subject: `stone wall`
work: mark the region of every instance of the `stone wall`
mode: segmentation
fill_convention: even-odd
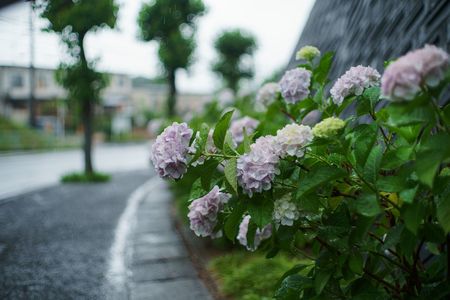
[[[297,45],[293,52],[289,65],[289,69],[295,66],[295,52],[304,45],[315,45],[323,52],[328,51],[336,51],[335,63],[330,76],[333,81],[350,67],[359,64],[374,66],[381,72],[383,68],[383,62],[401,55],[412,49],[422,47],[425,43],[435,44],[449,51],[450,47],[450,0],[316,0],[315,4]]]

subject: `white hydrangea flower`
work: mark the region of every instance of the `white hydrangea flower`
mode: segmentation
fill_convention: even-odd
[[[290,195],[286,195],[280,199],[276,200],[274,204],[273,219],[276,223],[287,226],[292,226],[297,219],[299,218],[300,214],[295,203],[292,202]]]
[[[267,107],[269,106],[275,101],[277,93],[280,91],[279,85],[277,83],[273,82],[269,82],[262,86],[259,90],[256,97],[257,102],[262,104],[263,106]]]
[[[295,124],[290,124],[277,131],[277,135],[276,137],[277,143],[281,157],[291,156],[302,157],[304,154],[304,147],[308,145],[313,139],[312,129],[308,126]]]
[[[255,234],[254,243],[253,247],[250,247],[247,242],[247,240],[248,226],[251,218],[249,215],[245,215],[243,219],[239,226],[239,231],[237,237],[238,240],[241,245],[245,246],[247,250],[251,251],[255,251],[263,240],[268,239],[272,234],[272,225],[270,224],[267,225],[262,229],[257,228]]]
[[[345,98],[350,95],[361,95],[365,89],[371,87],[379,85],[381,77],[377,70],[370,67],[366,67],[359,65],[360,66],[352,67],[348,71],[339,78],[331,89],[330,92],[332,96],[333,102],[338,105],[341,105],[344,99]]]

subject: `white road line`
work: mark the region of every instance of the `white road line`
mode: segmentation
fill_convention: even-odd
[[[115,231],[114,238],[110,251],[110,258],[106,275],[107,283],[106,291],[112,294],[110,298],[117,298],[117,294],[125,293],[126,287],[126,282],[128,274],[128,270],[126,261],[130,254],[128,245],[129,241],[129,236],[133,231],[136,221],[136,214],[138,207],[149,191],[157,187],[162,181],[158,176],[154,176],[149,180],[135,190],[127,200],[127,206],[120,217]]]

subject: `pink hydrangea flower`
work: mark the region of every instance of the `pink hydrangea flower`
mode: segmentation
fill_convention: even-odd
[[[239,231],[237,237],[238,240],[241,245],[245,246],[247,250],[251,251],[255,251],[263,240],[268,239],[272,234],[272,225],[270,224],[266,225],[263,229],[256,229],[253,247],[250,247],[247,242],[247,238],[248,228],[250,220],[251,217],[249,215],[245,215],[243,219],[239,226]]]
[[[381,82],[382,93],[384,97],[394,101],[399,100],[411,100],[420,90],[422,85],[437,86],[444,77],[446,71],[449,67],[449,55],[444,50],[432,45],[425,45],[424,48],[412,51],[393,62],[387,67],[383,75]]]
[[[160,177],[178,179],[182,177],[187,172],[187,157],[190,150],[189,143],[194,131],[185,123],[178,123],[174,122],[173,124],[164,129],[164,130],[156,139],[153,145],[152,145],[150,157],[156,171]]]
[[[255,143],[250,146],[252,151],[239,157],[237,161],[237,177],[239,185],[244,189],[242,190],[252,198],[254,192],[260,193],[264,190],[269,190],[276,175],[279,174],[278,164],[280,155],[278,146],[275,137],[271,136],[267,136],[258,138]]]
[[[213,232],[217,222],[217,217],[218,213],[222,210],[225,203],[231,198],[231,194],[220,192],[219,186],[214,186],[212,190],[209,193],[202,197],[193,201],[189,206],[189,210],[188,217],[190,221],[190,227],[198,237],[199,236],[205,237],[210,236],[215,237]]]
[[[311,78],[311,72],[304,68],[297,68],[290,70],[286,71],[279,83],[281,93],[286,102],[289,103],[294,104],[308,97],[309,93],[310,93],[309,89]]]
[[[365,67],[361,65],[355,67],[351,67],[348,71],[337,80],[333,86],[330,91],[334,104],[341,105],[345,97],[352,95],[361,95],[366,88],[379,85],[380,77],[381,77],[377,70],[370,67]]]
[[[244,117],[233,121],[230,127],[230,130],[233,141],[236,145],[240,144],[244,139],[244,129],[245,127],[246,134],[249,135],[253,133],[258,126],[260,122],[257,120],[247,116]]]

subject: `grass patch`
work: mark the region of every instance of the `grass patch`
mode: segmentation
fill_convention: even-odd
[[[280,254],[271,259],[266,259],[264,255],[260,253],[247,253],[238,251],[213,259],[209,265],[209,269],[218,279],[221,291],[225,295],[237,300],[257,300],[272,299],[277,288],[276,283],[284,273],[292,267],[302,261],[291,258],[286,255]]]
[[[8,119],[0,116],[0,151],[32,150],[63,148],[72,148],[80,145],[80,138],[69,138],[59,139],[52,135],[37,130],[31,129],[23,125],[15,123]]]
[[[111,177],[109,174],[95,172],[91,174],[81,173],[77,172],[73,172],[62,176],[61,181],[61,182],[66,183],[98,183],[110,181]]]

